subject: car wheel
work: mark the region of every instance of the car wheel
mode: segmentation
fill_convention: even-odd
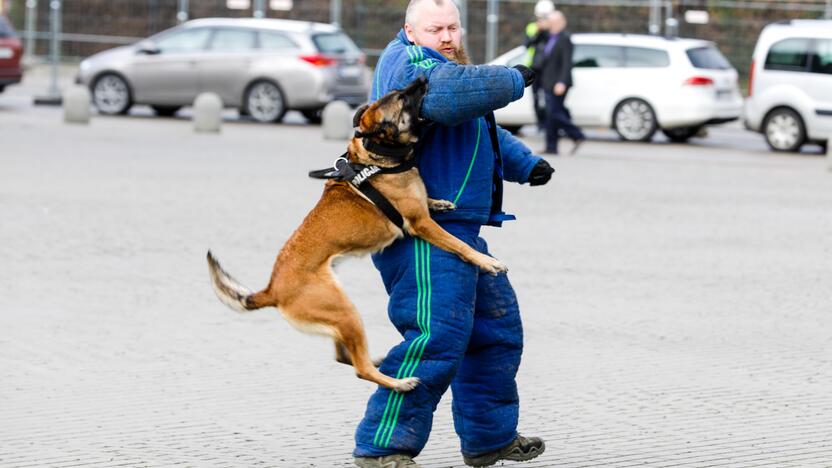
[[[805,142],[806,138],[805,127],[801,118],[795,111],[785,108],[780,108],[773,111],[767,116],[764,122],[763,129],[766,141],[772,150],[785,152],[797,152]]]
[[[151,106],[154,111],[158,116],[167,117],[173,117],[180,108],[181,110],[181,106],[161,106],[155,105]]]
[[[702,127],[698,126],[692,127],[682,127],[670,129],[662,129],[662,133],[671,141],[677,143],[685,143],[691,138],[697,135],[701,131]]]
[[[261,122],[278,122],[282,119],[286,112],[286,108],[284,96],[281,90],[275,83],[268,81],[258,81],[249,86],[245,96],[245,111],[255,120]]]
[[[126,81],[121,76],[111,73],[107,73],[98,77],[94,83],[92,90],[93,102],[100,113],[109,115],[126,114],[132,105],[132,97],[130,88]]]
[[[613,115],[614,127],[621,139],[628,141],[639,141],[646,142],[651,140],[657,129],[657,125],[655,113],[650,105],[641,99],[630,98],[620,103],[616,108]]]
[[[322,121],[322,115],[323,109],[319,108],[317,109],[309,109],[301,111],[302,115],[306,118],[309,123],[316,124],[320,124]]]

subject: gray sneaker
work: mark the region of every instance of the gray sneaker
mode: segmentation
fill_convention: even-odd
[[[356,466],[363,468],[421,468],[410,455],[396,454],[382,457],[358,457],[354,459]]]
[[[542,439],[535,437],[527,438],[519,435],[510,444],[502,448],[488,453],[473,457],[463,456],[465,464],[474,467],[484,467],[493,465],[497,462],[502,460],[515,461],[528,461],[535,458],[544,452],[545,448],[545,444]]]

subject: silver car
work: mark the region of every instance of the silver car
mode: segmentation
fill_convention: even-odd
[[[148,104],[160,115],[171,116],[183,106],[190,105],[201,92],[213,92],[220,96],[225,107],[236,108],[260,122],[279,122],[287,110],[299,110],[310,120],[319,121],[321,109],[332,100],[342,100],[356,106],[367,100],[371,74],[365,63],[366,57],[347,35],[333,25],[290,20],[213,18],[193,20],[157,34],[136,44],[112,49],[94,55],[81,62],[77,82],[90,87],[95,106],[103,114],[125,114],[133,104]]]

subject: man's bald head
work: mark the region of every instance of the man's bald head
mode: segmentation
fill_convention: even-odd
[[[461,35],[462,31],[459,10],[456,4],[451,0],[411,0],[406,12],[404,29],[408,39],[415,44],[434,49],[450,60],[462,63],[467,63],[467,57],[461,43]]]
[[[547,15],[546,19],[549,25],[549,29],[550,33],[557,34],[564,30],[567,25],[567,20],[564,14],[560,10],[555,10]]]

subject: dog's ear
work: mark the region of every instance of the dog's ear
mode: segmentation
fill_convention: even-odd
[[[367,109],[369,106],[369,104],[364,104],[356,110],[356,111],[353,118],[353,127],[359,127],[363,114]]]

